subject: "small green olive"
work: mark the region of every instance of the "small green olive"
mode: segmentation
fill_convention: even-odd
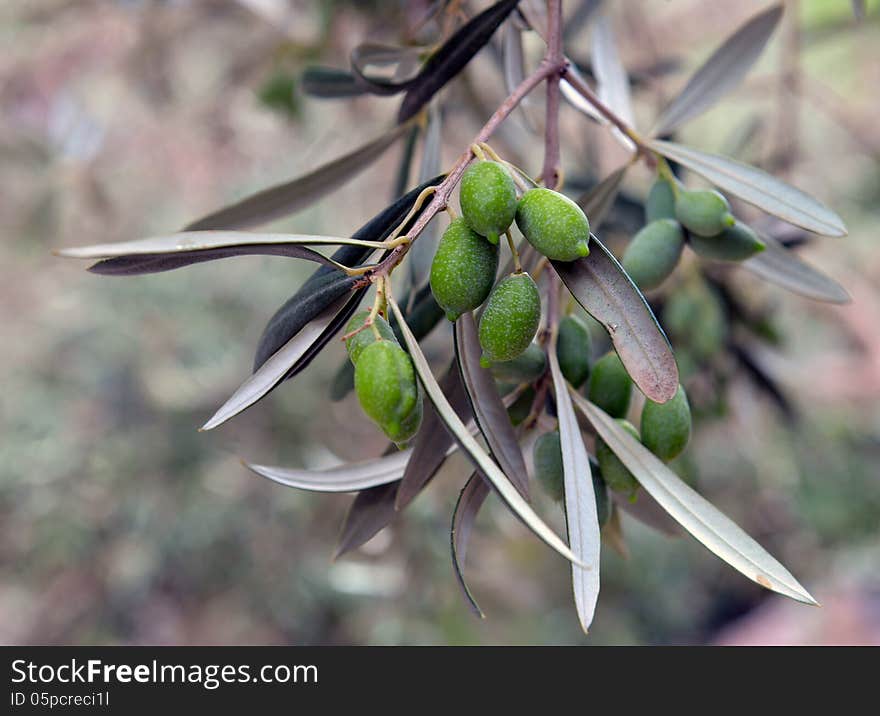
[[[589,400],[601,408],[612,417],[621,418],[625,416],[629,406],[632,390],[632,380],[626,370],[617,354],[611,351],[597,361],[593,367],[590,377],[588,394]]]
[[[623,268],[641,290],[650,290],[656,288],[673,272],[680,258],[684,243],[684,234],[678,222],[672,219],[658,219],[646,225],[635,235],[625,251],[622,262]]]
[[[558,431],[542,434],[535,443],[533,457],[535,476],[545,493],[555,501],[560,502],[564,499],[564,475],[560,436]]]
[[[608,487],[615,491],[628,495],[630,499],[634,499],[640,484],[623,463],[601,438],[596,438],[596,456],[602,476]],[[618,423],[638,441],[639,434],[635,427],[626,420],[618,419]]]
[[[365,348],[378,340],[373,330],[369,327],[359,330],[365,323],[369,315],[370,311],[365,310],[355,313],[345,326],[344,334],[359,331],[345,341],[347,351],[352,364],[356,365],[360,355]],[[377,329],[382,339],[397,343],[396,337],[390,325],[382,316],[377,315],[374,321],[374,325]]]
[[[401,347],[389,340],[379,340],[362,349],[355,368],[355,390],[363,410],[383,431],[394,442],[400,444],[410,439],[418,431],[421,411],[421,396],[411,359]]]
[[[715,291],[701,281],[684,285],[671,294],[663,308],[663,324],[669,331],[675,341],[676,348],[688,348],[696,360],[704,360],[721,351],[727,332],[727,322],[724,310]]]
[[[729,261],[743,261],[765,250],[766,245],[751,228],[738,221],[733,226],[726,229],[719,235],[710,237],[702,237],[693,233],[689,238],[689,243],[692,249],[701,257],[714,260]]]
[[[583,319],[575,315],[564,316],[560,322],[556,348],[559,365],[564,378],[575,388],[580,388],[586,381],[590,373],[591,336],[588,328]]]
[[[671,182],[663,177],[658,177],[653,184],[649,192],[645,205],[645,223],[648,224],[659,219],[675,219],[675,193],[674,188]]]
[[[451,222],[441,238],[431,265],[430,278],[431,289],[435,299],[445,312],[449,320],[454,321],[463,313],[474,310],[484,302],[492,289],[497,270],[499,253],[498,246],[490,244],[468,226],[464,219],[459,218]]]
[[[691,431],[691,414],[686,394],[683,388],[680,384],[676,393],[668,402],[660,404],[647,399],[643,408],[641,418],[641,432],[643,444],[653,453],[663,461],[668,462],[683,452],[689,440]]]
[[[479,322],[479,339],[483,352],[480,363],[485,367],[489,367],[493,361],[510,361],[522,353],[528,348],[535,336],[540,322],[541,310],[541,303],[537,285],[528,273],[514,273],[502,279],[493,289],[487,301]]]
[[[487,239],[491,243],[497,245],[501,234],[505,232],[513,222],[517,206],[516,187],[507,168],[495,161],[477,161],[469,166],[462,177],[460,188],[460,203],[464,218],[473,231]]]
[[[526,192],[520,200],[516,213],[516,223],[522,233],[535,249],[548,258],[561,261],[571,261],[587,256],[589,252],[590,224],[582,209],[572,200],[560,193],[546,188],[535,188]]]
[[[691,233],[706,237],[711,237],[719,234],[725,229],[734,225],[735,221],[729,204],[725,197],[715,190],[700,190],[694,191],[680,190],[675,203],[676,218]]]

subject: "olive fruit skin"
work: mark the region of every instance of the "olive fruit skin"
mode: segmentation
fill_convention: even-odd
[[[360,354],[355,369],[355,391],[364,412],[379,426],[389,439],[398,444],[407,442],[417,432],[421,418],[421,397],[412,361],[406,352],[397,344],[388,340],[381,340],[368,345]]]
[[[660,404],[647,399],[641,414],[641,430],[642,442],[652,453],[665,462],[672,460],[683,452],[689,440],[691,431],[691,414],[687,397],[683,388],[680,384],[675,394],[668,402]]]
[[[539,437],[534,446],[533,461],[536,478],[547,495],[557,502],[561,502],[564,497],[564,475],[560,436],[558,430],[544,434]]]
[[[464,218],[473,231],[484,237],[492,244],[498,245],[500,235],[508,229],[514,220],[517,207],[516,187],[510,174],[504,166],[494,161],[477,161],[469,166],[462,177],[460,188],[460,204]]]
[[[703,237],[695,234],[690,237],[689,243],[691,247],[699,256],[709,259],[725,261],[743,261],[766,249],[766,245],[751,228],[738,221],[733,226],[726,229],[717,236]]]
[[[646,225],[633,237],[624,254],[622,261],[623,268],[641,290],[650,290],[656,288],[673,272],[680,259],[684,244],[684,234],[678,222],[671,219],[658,219]]]
[[[352,364],[356,365],[359,357],[365,348],[378,340],[373,330],[369,327],[359,330],[365,323],[371,311],[364,310],[355,313],[345,326],[344,334],[359,331],[345,341],[347,351]],[[373,324],[378,330],[382,338],[396,344],[397,339],[389,323],[381,316],[377,314]]]
[[[638,481],[601,438],[596,438],[596,456],[602,477],[610,489],[628,495],[633,501],[639,488]],[[618,423],[638,441],[639,434],[636,428],[626,420],[618,419]]]
[[[589,252],[590,225],[588,219],[580,207],[570,199],[562,194],[546,188],[535,188],[526,192],[520,200],[516,213],[517,226],[532,246],[542,254],[550,259],[568,262],[587,256]]]
[[[590,377],[588,393],[589,400],[614,418],[621,418],[625,416],[629,406],[632,390],[632,380],[626,370],[617,354],[611,351],[596,362],[592,369]]]
[[[492,375],[496,380],[517,384],[527,382],[532,382],[545,373],[547,365],[546,356],[542,348],[537,343],[532,343],[519,355],[508,361],[493,362],[489,368]]]
[[[569,315],[560,320],[556,349],[558,362],[564,378],[575,388],[580,388],[586,381],[590,373],[591,337],[587,325],[579,316]]]
[[[653,184],[648,195],[645,206],[645,222],[648,224],[659,219],[675,219],[675,191],[672,183],[668,180],[662,177],[658,177]]]
[[[689,232],[705,237],[716,236],[726,229],[734,225],[735,220],[731,212],[730,206],[725,197],[715,190],[704,190],[702,191],[680,191],[675,203],[676,218]]]
[[[489,243],[472,229],[464,219],[459,218],[452,221],[442,236],[433,259],[430,272],[430,286],[434,297],[450,321],[455,321],[459,316],[480,306],[486,299],[492,289],[498,267],[499,253],[498,246]]]
[[[495,285],[487,301],[479,322],[479,339],[483,352],[480,362],[483,367],[489,367],[493,361],[508,361],[514,359],[528,348],[535,336],[540,322],[541,310],[541,303],[537,285],[528,273],[514,273],[504,278]]]

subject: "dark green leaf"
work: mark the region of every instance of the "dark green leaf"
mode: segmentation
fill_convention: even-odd
[[[516,6],[519,0],[500,0],[487,9],[474,17],[459,29],[428,60],[410,86],[405,96],[398,115],[398,121],[402,123],[415,116],[430,99],[465,67],[479,50],[486,45],[495,31]]]
[[[464,576],[464,569],[468,542],[471,531],[482,505],[489,494],[490,488],[479,472],[475,471],[470,477],[461,491],[454,510],[450,537],[453,567],[456,577],[465,598],[472,610],[478,618],[484,618],[484,614],[467,586]]]
[[[624,271],[618,262],[599,240],[591,236],[591,253],[586,258],[571,262],[552,262],[555,269],[577,302],[606,329],[618,354],[631,377],[646,396],[656,402],[665,402],[673,397],[678,387],[678,370],[669,342],[642,294]]]
[[[366,94],[367,90],[351,72],[334,68],[314,66],[305,69],[302,75],[300,85],[303,92],[313,97],[330,99],[339,98],[344,98]]]
[[[380,95],[392,95],[402,92],[412,85],[419,68],[418,58],[424,49],[415,47],[403,47],[367,42],[355,47],[350,56],[352,69],[358,80],[370,93]],[[396,71],[382,74],[370,69],[380,67],[389,68]]]
[[[348,552],[360,547],[391,522],[397,514],[394,508],[395,495],[399,482],[392,482],[359,492],[349,509],[344,520],[334,557],[335,560]]]

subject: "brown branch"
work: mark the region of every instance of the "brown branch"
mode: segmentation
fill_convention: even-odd
[[[562,47],[562,19],[561,0],[547,0],[548,32],[548,40],[545,61],[549,65],[562,68],[559,73],[548,74],[546,89],[545,146],[545,153],[542,174],[544,185],[552,189],[558,188],[560,176],[560,156],[558,119],[560,102],[560,76],[566,67]]]

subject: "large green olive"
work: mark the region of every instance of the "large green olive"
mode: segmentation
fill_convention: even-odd
[[[612,417],[621,418],[625,416],[629,406],[632,390],[632,380],[617,354],[613,351],[608,353],[597,361],[593,367],[590,377],[588,394],[589,400],[601,408]]]
[[[508,170],[502,164],[492,161],[477,161],[469,166],[462,177],[460,188],[460,202],[464,219],[475,232],[485,237],[493,244],[498,245],[500,235],[506,231],[513,222],[517,207],[516,187]]]
[[[360,354],[355,369],[355,390],[363,410],[394,443],[404,443],[416,434],[419,426],[421,411],[421,397],[412,361],[406,352],[398,345],[389,340],[379,340],[365,347]]]
[[[694,191],[680,190],[675,203],[676,218],[691,233],[706,237],[711,237],[719,234],[725,229],[734,225],[735,221],[729,204],[725,197],[715,190],[698,190]]]
[[[492,289],[497,270],[499,253],[498,246],[489,243],[468,226],[464,219],[459,218],[451,222],[441,238],[431,265],[430,278],[431,289],[436,301],[444,310],[449,320],[454,321],[463,313],[474,310],[484,302]]]
[[[596,438],[596,456],[602,476],[608,487],[615,491],[628,495],[633,500],[639,487],[639,483],[629,470],[601,438]],[[626,420],[618,419],[618,423],[638,441],[639,434],[635,427]]]
[[[699,256],[713,260],[730,261],[743,261],[765,250],[766,245],[751,228],[738,221],[733,226],[726,229],[719,235],[710,237],[702,237],[693,233],[689,238],[689,243],[691,247]]]
[[[580,388],[589,377],[590,369],[591,338],[589,330],[583,319],[575,315],[564,316],[560,322],[556,348],[559,365],[564,378],[575,388]]]
[[[679,261],[684,243],[684,234],[678,222],[672,219],[658,219],[646,225],[635,235],[625,251],[622,262],[623,268],[641,290],[650,290],[656,288],[672,273]]]
[[[362,328],[368,318],[370,311],[365,310],[355,313],[345,326],[344,335],[357,331],[359,331],[345,341],[347,351],[352,364],[356,364],[360,355],[365,348],[378,340],[374,331],[371,327]],[[382,339],[397,343],[396,337],[390,325],[382,316],[376,315],[373,325],[377,328]]]
[[[647,399],[643,408],[641,418],[641,434],[643,444],[653,453],[663,461],[670,461],[683,452],[689,440],[691,431],[691,414],[686,394],[683,388],[680,384],[676,393],[668,402],[660,404]]]
[[[537,285],[528,273],[514,273],[500,280],[490,294],[480,319],[479,330],[479,339],[483,352],[480,363],[485,367],[489,367],[493,361],[507,361],[512,360],[528,348],[535,336],[540,322],[541,303]]]
[[[522,233],[535,249],[548,258],[561,261],[571,261],[587,256],[589,252],[590,224],[582,209],[574,202],[562,194],[546,188],[535,188],[526,192],[520,200],[516,213],[516,223]]]

